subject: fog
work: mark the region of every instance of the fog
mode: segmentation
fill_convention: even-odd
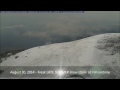
[[[55,43],[67,42],[84,38],[95,35],[106,33],[120,33],[120,11],[86,11],[83,13],[79,13],[81,12],[75,13],[66,13],[68,12],[62,13],[46,13],[42,12],[36,13],[33,12],[29,13],[19,13],[21,12],[15,13],[0,13],[0,36],[1,48],[1,52],[3,52],[9,50],[21,49],[30,48],[43,45]]]

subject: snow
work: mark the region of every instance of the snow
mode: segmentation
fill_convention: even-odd
[[[3,62],[1,64],[0,62],[0,66],[61,66],[59,67],[66,66],[89,66],[91,67],[90,70],[94,70],[94,67],[96,70],[96,66],[104,66],[108,68],[106,69],[112,71],[112,74],[107,76],[98,77],[94,76],[89,76],[86,78],[120,78],[120,33],[109,33],[107,34],[102,34],[94,36],[93,36],[79,40],[74,41],[70,42],[53,44],[44,46],[40,46],[29,49],[21,52],[9,57],[4,61],[4,58],[2,58]],[[76,77],[68,76],[68,78],[77,78],[81,77],[79,75]],[[102,70],[102,68],[97,67],[98,69]],[[36,78],[38,77],[33,77]],[[7,75],[6,73],[5,75]],[[4,74],[3,75],[4,77]]]
[[[103,66],[109,64],[111,66],[120,66],[120,56],[119,58],[120,53],[117,53],[113,55],[108,55],[109,51],[99,50],[101,49],[96,48],[98,40],[107,39],[106,37],[112,38],[113,37],[120,37],[120,34],[118,33],[114,33],[110,34],[103,34],[90,37],[84,39],[78,40],[71,42],[62,43],[54,44],[43,46],[35,47],[21,52],[13,56],[7,58],[7,60],[1,63],[0,62],[0,66],[60,66],[62,62],[62,66]],[[114,60],[116,62],[118,62],[113,64]],[[16,57],[18,58],[15,58]]]

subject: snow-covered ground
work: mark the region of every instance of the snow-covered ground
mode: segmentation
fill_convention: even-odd
[[[4,62],[0,63],[0,66],[118,66],[119,68],[120,64],[120,33],[110,33],[106,34],[103,34],[90,37],[83,39],[70,42],[54,44],[44,46],[40,46],[23,51],[13,56],[8,57]]]
[[[99,46],[107,43],[108,42],[103,43],[99,43],[100,39],[102,41],[106,39],[108,39],[120,37],[120,34],[103,34],[101,35],[94,36],[87,38],[71,42],[64,43],[54,44],[43,46],[41,46],[29,49],[25,51],[19,53],[13,56],[8,57],[7,60],[1,63],[0,66],[58,66],[62,64],[64,66],[102,66],[108,64],[114,66],[119,66],[120,64],[120,56],[119,58],[120,53],[116,53],[112,55],[111,55],[109,50],[107,51],[97,48],[98,44]],[[107,49],[112,49],[115,45],[112,47],[108,47],[109,48]],[[113,44],[120,44],[120,42],[116,43]],[[108,48],[106,47],[104,47],[104,48]],[[117,63],[112,63],[115,62]],[[112,41],[111,42],[112,44]]]

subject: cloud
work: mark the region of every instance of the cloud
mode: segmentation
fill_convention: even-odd
[[[3,27],[2,26],[1,30],[6,29],[12,29],[19,28],[23,28],[25,26],[21,25],[15,25],[15,26]]]
[[[1,42],[5,42],[3,45],[4,48],[5,44],[9,46],[7,47],[14,46],[10,43],[15,43],[15,46],[20,46],[21,47],[25,46],[27,47],[31,47],[39,45],[44,45],[48,44],[55,43],[67,42],[84,38],[94,35],[105,33],[120,33],[119,27],[118,12],[86,12],[84,13],[64,13],[58,14],[54,13],[40,14],[29,14],[21,15],[21,14],[12,16],[14,15],[9,16],[9,14],[6,15],[8,15],[7,19],[5,15],[2,16],[2,25],[10,25],[12,24],[14,26],[4,27],[0,28],[3,41]],[[21,45],[17,45],[18,42]],[[14,20],[13,22],[11,21]],[[16,24],[18,25],[15,25]]]
[[[36,38],[36,42],[38,39],[43,41],[48,44],[49,42],[50,44],[53,39],[52,35],[48,32],[44,32],[36,31],[28,31],[22,34],[23,38],[24,37]]]
[[[29,32],[25,32],[23,35],[23,36],[34,37],[43,37],[44,38],[49,37],[49,35],[46,31],[46,33],[44,32],[32,31],[28,31]]]
[[[29,30],[23,33],[22,36],[29,37],[40,38],[44,39],[48,41],[49,40],[54,41],[56,41],[54,40],[59,41],[59,39],[63,41],[64,41],[63,39],[67,38],[67,40],[73,40],[83,38],[94,35],[104,33],[111,32],[111,33],[115,31],[117,32],[119,31],[115,28],[114,29],[116,30],[114,30],[110,28],[116,27],[118,27],[117,22],[118,21],[114,22],[113,22],[109,20],[105,19],[107,20],[102,21],[103,19],[103,17],[101,21],[101,19],[97,19],[98,16],[101,17],[103,16],[97,15],[96,14],[95,18],[92,17],[95,17],[91,15],[89,18],[86,16],[82,15],[81,17],[77,15],[79,14],[74,14],[70,15],[66,14],[64,15],[60,15],[56,16],[53,20],[53,18],[48,20],[47,19],[43,22],[39,23],[38,21],[38,25],[39,25],[37,29],[35,30]],[[92,19],[90,18],[91,16],[92,18]],[[96,18],[97,20],[94,19]],[[65,37],[63,38],[60,37]],[[81,15],[80,13],[79,15]],[[110,23],[107,23],[108,22]],[[56,39],[57,37],[57,40]]]

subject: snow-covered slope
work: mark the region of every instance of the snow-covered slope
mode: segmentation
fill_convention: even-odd
[[[120,78],[120,33],[113,33],[109,34],[103,34],[90,37],[84,39],[78,40],[71,42],[54,44],[43,46],[41,46],[29,49],[16,54],[16,55],[8,57],[7,57],[6,61],[3,57],[2,61],[4,62],[0,63],[1,68],[3,67],[1,66],[61,66],[59,67],[66,66],[84,66],[89,69],[87,70],[107,70],[111,72],[110,75],[94,75],[94,74],[86,76],[86,75],[81,76],[77,74],[76,76],[76,74],[72,76],[71,75],[64,77],[67,78],[79,78],[83,77],[88,78],[103,78],[101,79],[108,78]],[[0,70],[0,77],[3,78],[7,78],[5,77],[11,78],[8,72],[10,71],[9,67],[5,67],[7,68],[1,69]],[[19,78],[32,78],[30,77],[16,77]],[[40,77],[31,77],[34,78],[42,78]],[[96,67],[96,66],[100,66],[101,67]],[[52,78],[50,77],[49,77],[47,78]],[[75,69],[77,69],[76,67]]]
[[[59,65],[66,66],[103,66],[107,65],[114,66],[120,66],[120,33],[112,33],[110,34],[103,34],[94,36],[79,40],[71,42],[54,44],[32,48],[19,53],[13,56],[8,57],[4,62],[0,63],[0,66],[61,66]]]

